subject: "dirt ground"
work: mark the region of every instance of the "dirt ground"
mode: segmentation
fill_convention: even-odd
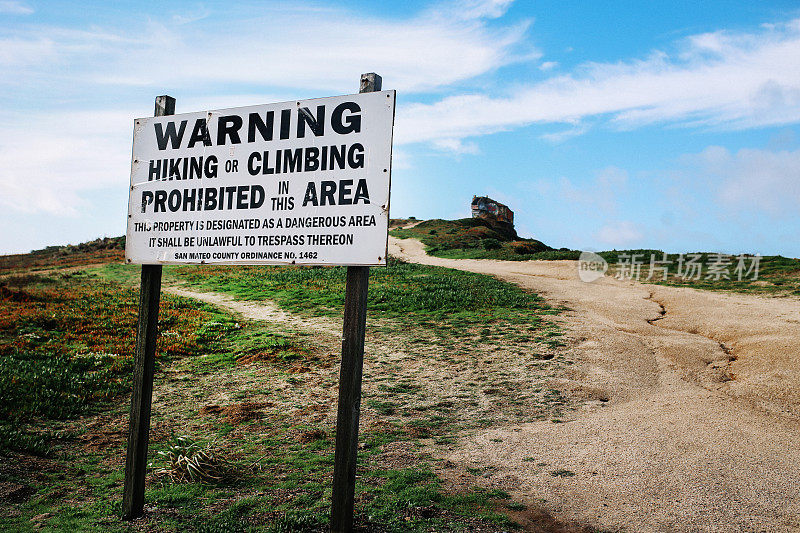
[[[407,331],[391,321],[368,317],[362,403],[362,428],[391,422],[435,424],[437,430],[458,431],[477,427],[487,420],[502,425],[538,418],[561,417],[573,408],[558,397],[548,396],[554,387],[560,387],[565,369],[573,365],[562,356],[551,354],[542,360],[542,345],[533,337],[510,346],[504,339],[475,342],[473,338],[462,339],[451,332],[438,337],[436,328],[413,328]],[[335,421],[338,368],[342,327],[341,318],[303,316],[283,311],[270,301],[245,301],[217,292],[200,292],[186,285],[166,284],[163,290],[182,296],[197,299],[237,313],[247,319],[269,321],[313,336],[313,343],[321,353],[333,358],[336,364],[315,365],[315,370],[303,374],[303,381],[310,394],[309,401],[328,404],[323,416],[316,421],[333,429]],[[452,448],[446,438],[444,443],[432,448]],[[175,390],[165,396],[177,398]],[[153,393],[158,396],[164,392],[158,389]],[[375,410],[385,411],[379,416]]]
[[[556,517],[615,531],[800,531],[800,301],[793,298],[773,298],[657,286],[605,278],[590,284],[579,281],[574,261],[509,262],[486,260],[450,260],[427,256],[419,241],[390,239],[390,254],[408,261],[491,274],[533,290],[571,310],[563,315],[575,364],[566,371],[564,386],[577,396],[596,399],[563,423],[539,421],[476,432],[461,439],[444,457],[450,464],[492,468],[494,483],[512,493],[516,499],[542,505]]]

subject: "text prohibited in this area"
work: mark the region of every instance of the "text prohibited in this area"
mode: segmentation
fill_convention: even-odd
[[[391,149],[395,102],[394,90],[204,112],[145,118],[135,120],[126,252],[126,261],[139,264],[185,263],[385,265],[386,260],[391,164]]]

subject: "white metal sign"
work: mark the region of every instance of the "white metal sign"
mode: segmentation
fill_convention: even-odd
[[[395,91],[369,93],[141,119],[135,120],[126,248],[127,262],[143,264],[181,263],[385,265],[386,259]]]

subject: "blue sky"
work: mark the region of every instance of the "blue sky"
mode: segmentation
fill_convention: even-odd
[[[124,234],[133,118],[152,114],[154,96],[168,93],[176,98],[178,113],[356,92],[360,73],[377,71],[398,95],[391,214],[396,217],[465,218],[472,194],[487,194],[507,203],[516,213],[518,231],[557,247],[592,249],[647,247],[677,252],[710,251],[800,256],[800,14],[797,2],[639,2],[460,0],[444,2],[238,2],[105,2],[0,0],[0,254]]]

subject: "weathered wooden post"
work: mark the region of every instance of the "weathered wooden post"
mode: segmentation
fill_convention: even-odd
[[[339,389],[331,515],[330,530],[334,533],[350,532],[353,526],[354,494],[357,463],[358,438],[367,302],[369,275],[369,266],[349,266],[347,270],[343,324],[342,357],[339,384]],[[373,72],[361,75],[360,86],[360,93],[381,91],[382,78]]]
[[[153,386],[156,343],[158,335],[158,322],[162,269],[162,265],[151,265],[143,264],[141,272],[139,311],[134,367],[134,374],[124,483],[123,506],[123,518],[127,520],[137,518],[143,514],[145,484]],[[175,110],[175,99],[165,95],[156,98],[154,116],[174,115]]]
[[[138,118],[134,131],[126,249],[126,262],[142,264],[140,304],[123,501],[123,517],[130,520],[143,514],[161,279],[161,263],[261,264],[265,263],[350,265],[347,272],[331,522],[333,532],[352,530],[369,265],[385,265],[391,169],[391,147],[396,93],[392,91],[381,92],[381,78],[372,73],[362,75],[360,92],[373,94],[337,96],[305,102],[297,101],[261,105],[257,114],[251,108],[190,113],[165,119]],[[284,228],[276,213],[300,217],[318,214],[318,205],[340,205],[339,211],[350,213],[350,233],[339,235],[323,228],[319,233],[297,236],[288,225]],[[227,221],[249,220],[245,216],[277,222],[275,235],[251,234],[253,228],[237,227],[222,245],[211,241],[205,222],[219,217]],[[291,139],[293,154],[307,150],[304,164],[268,166],[276,113],[280,116],[281,141]],[[335,171],[339,181],[317,182],[317,177],[267,183],[262,175],[295,172]],[[230,186],[215,188],[198,188],[184,179],[224,176]],[[344,145],[331,147],[330,157],[307,144],[325,145],[353,133],[346,165]],[[155,116],[174,115],[175,100],[168,96],[157,97]],[[324,185],[323,194],[333,194],[329,187],[340,187],[338,204],[333,199],[318,204],[316,187]],[[245,120],[250,125],[247,145],[236,149]],[[204,156],[192,156],[197,134],[203,136]],[[276,186],[278,197],[265,204],[266,186]],[[325,134],[325,105],[335,107],[329,114],[330,132]],[[184,134],[190,120],[197,132],[186,138]],[[305,189],[303,206],[291,203]],[[292,123],[298,127],[296,139],[290,136]],[[303,140],[309,127],[315,141]],[[181,226],[173,231],[163,228],[177,222]],[[247,158],[247,173],[238,171],[245,166],[243,156]],[[313,104],[316,116],[306,106]],[[175,118],[182,124],[176,131]]]

